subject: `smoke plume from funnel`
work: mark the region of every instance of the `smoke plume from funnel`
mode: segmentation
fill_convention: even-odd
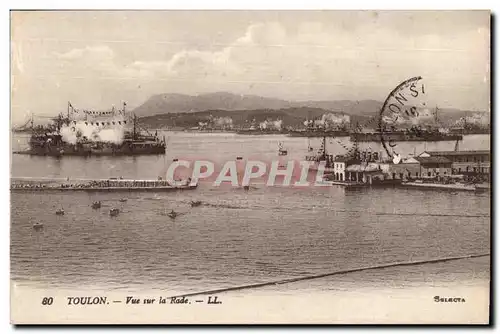
[[[232,118],[228,117],[216,117],[212,119],[213,122],[216,127],[227,128],[232,128],[233,124],[233,122]]]
[[[262,130],[268,129],[271,130],[276,130],[280,131],[282,128],[282,120],[274,120],[276,121],[269,120],[265,120],[259,124],[259,128]]]
[[[312,126],[317,128],[321,128],[333,130],[347,127],[350,123],[350,116],[348,115],[333,113],[322,114],[322,117],[319,119],[311,120],[307,120],[302,123],[307,127]]]
[[[341,126],[347,125],[350,123],[350,119],[349,115],[337,114],[331,113],[327,113],[329,114],[323,114],[321,120],[322,124],[328,128],[337,128]]]
[[[488,113],[476,113],[471,116],[463,117],[456,121],[455,124],[461,126],[463,126],[467,124],[472,125],[483,127],[490,125],[490,118]]]
[[[125,129],[122,125],[107,125],[103,125],[104,122],[99,123],[99,125],[94,125],[89,122],[81,121],[76,121],[67,125],[63,125],[60,131],[63,141],[71,144],[75,144],[85,136],[89,141],[98,142],[104,142],[116,144],[120,144],[124,141]]]
[[[435,112],[432,111],[428,109],[419,110],[417,115],[413,117],[409,117],[409,122],[414,125],[419,125],[431,122],[435,119]]]

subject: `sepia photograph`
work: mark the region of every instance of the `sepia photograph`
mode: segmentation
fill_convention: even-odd
[[[402,324],[490,324],[491,232],[491,11],[484,10],[10,10],[10,322],[16,325],[45,324],[315,324],[338,325]]]

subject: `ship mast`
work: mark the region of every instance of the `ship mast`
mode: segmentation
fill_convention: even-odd
[[[135,114],[133,114],[133,140],[136,140],[136,126],[137,118]]]
[[[324,127],[323,132],[324,130],[323,137],[323,151],[322,153],[324,158],[326,159],[327,155],[326,144],[326,124],[325,122]]]
[[[322,154],[324,158],[325,156],[325,159],[327,155],[326,146],[326,134],[324,134],[323,139],[323,150]]]
[[[459,150],[459,139],[457,139],[455,143],[454,150],[456,152],[460,151]]]

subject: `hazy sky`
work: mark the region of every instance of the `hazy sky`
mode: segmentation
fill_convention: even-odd
[[[374,99],[383,101],[389,92],[403,80],[416,76],[423,76],[427,88],[429,104],[471,110],[488,110],[490,90],[489,12],[381,12],[361,11],[351,12],[317,11],[208,11],[60,12],[11,12],[12,38],[12,121],[17,122],[28,118],[29,113],[54,114],[65,110],[69,99],[76,108],[110,109],[112,105],[119,106],[125,100],[132,109],[153,94],[166,93],[182,93],[194,95],[207,92],[226,91],[238,94],[251,94],[294,100]]]

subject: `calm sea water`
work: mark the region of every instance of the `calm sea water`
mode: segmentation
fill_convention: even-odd
[[[20,284],[59,287],[106,287],[110,289],[169,289],[181,292],[190,292],[263,282],[386,263],[421,260],[486,253],[490,251],[490,197],[484,194],[439,192],[408,189],[366,189],[347,191],[340,187],[298,189],[258,185],[249,191],[228,187],[214,188],[208,183],[203,183],[194,191],[171,193],[96,194],[78,193],[11,193],[11,278]],[[238,156],[268,160],[277,159],[278,142],[283,141],[290,154],[285,159],[302,159],[307,150],[308,139],[279,136],[242,136],[231,134],[168,133],[168,154],[164,157],[76,158],[68,157],[60,159],[14,155],[12,161],[11,176],[56,177],[102,177],[155,178],[163,172],[173,158],[204,158],[220,163]],[[455,142],[433,143],[398,143],[399,147],[408,153],[419,153],[425,149],[453,150]],[[459,149],[489,149],[489,136],[466,136]],[[13,150],[26,147],[27,137],[16,135],[13,139]],[[327,148],[334,154],[341,153],[344,147],[332,139]],[[183,214],[174,221],[164,214],[173,209]],[[463,265],[449,263],[446,271],[464,271]],[[111,207],[120,207],[121,215],[111,218],[108,213]],[[92,210],[90,203],[101,200],[104,206],[99,210]],[[44,223],[44,230],[37,232],[31,228],[34,222]],[[190,208],[190,200],[202,200],[201,207]],[[63,206],[67,214],[56,217],[55,210]],[[372,150],[381,151],[380,145],[371,142]],[[311,140],[311,146],[317,146],[320,140]],[[118,202],[121,197],[128,197],[128,202]],[[342,144],[349,146],[348,140],[344,137]],[[356,283],[363,284],[363,277]]]

